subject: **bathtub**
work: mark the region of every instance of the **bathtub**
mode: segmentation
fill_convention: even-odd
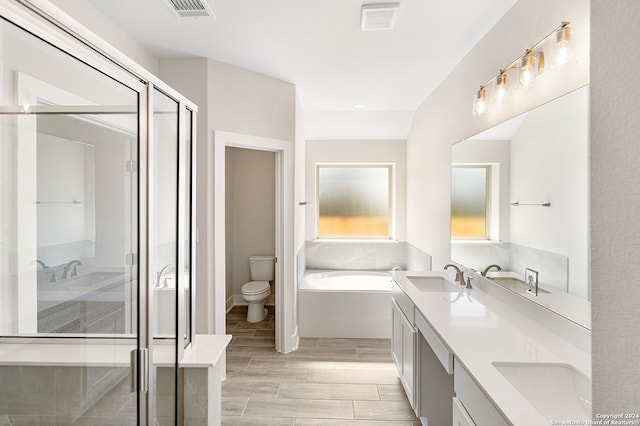
[[[299,337],[345,338],[391,338],[391,295],[392,277],[386,272],[362,271],[323,271],[307,270],[298,288]]]

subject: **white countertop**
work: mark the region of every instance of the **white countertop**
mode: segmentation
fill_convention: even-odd
[[[452,293],[419,291],[406,277],[428,275],[430,272],[392,271],[393,277],[445,343],[481,386],[487,395],[502,412],[509,421],[518,426],[536,426],[550,424],[507,380],[492,364],[492,362],[537,362],[570,364],[587,377],[591,377],[591,355],[580,349],[511,307],[477,288]],[[452,282],[456,272],[450,271]]]
[[[130,353],[136,347],[133,339],[118,339],[90,340],[84,341],[77,339],[71,343],[56,341],[38,342],[38,338],[14,343],[6,340],[0,344],[0,365],[66,366],[81,365],[87,366],[128,367],[130,363]],[[231,339],[231,335],[196,335],[192,346],[186,349],[183,359],[180,366],[193,368],[214,366],[220,359]],[[170,366],[175,356],[175,350],[173,345],[154,345],[154,366]]]

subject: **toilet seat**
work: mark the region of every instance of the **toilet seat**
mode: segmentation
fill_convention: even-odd
[[[270,289],[269,281],[252,281],[247,283],[242,286],[241,292],[246,295],[255,295],[263,293]]]

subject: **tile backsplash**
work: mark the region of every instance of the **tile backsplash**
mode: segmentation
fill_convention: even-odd
[[[512,271],[524,275],[525,268],[536,270],[539,274],[539,283],[544,286],[561,290],[566,292],[568,288],[568,257],[553,253],[512,243],[453,241],[451,259],[467,267],[480,271],[492,264],[498,264],[506,271]]]
[[[391,270],[395,265],[404,270],[431,270],[431,256],[424,252],[405,242],[361,242],[331,241],[307,241],[298,254],[298,280],[300,280],[306,269],[349,270]]]

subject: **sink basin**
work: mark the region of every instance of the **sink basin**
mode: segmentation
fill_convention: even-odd
[[[436,275],[430,276],[410,276],[406,278],[419,290],[423,292],[459,292],[461,289],[444,276]]]
[[[523,396],[548,420],[582,420],[591,418],[591,381],[572,366],[567,364],[539,363],[522,363],[492,362],[494,366],[515,388]]]
[[[515,292],[520,293],[526,293],[526,287],[524,281],[511,277],[490,277],[490,279],[504,287]],[[549,294],[550,292],[539,287],[538,288],[538,294]]]

